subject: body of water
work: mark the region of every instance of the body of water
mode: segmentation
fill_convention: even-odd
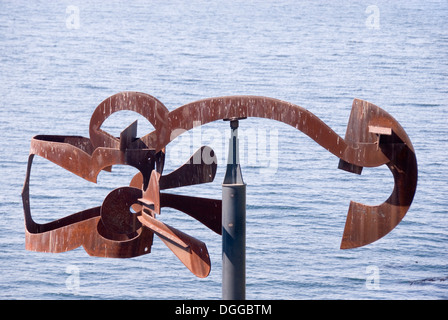
[[[170,111],[184,104],[204,98],[229,95],[255,95],[273,97],[299,105],[313,112],[340,135],[344,136],[353,99],[358,98],[377,104],[396,118],[407,132],[415,148],[419,169],[418,187],[412,206],[402,222],[389,234],[373,244],[353,250],[339,250],[340,243],[350,200],[377,205],[387,199],[393,187],[392,175],[386,167],[365,169],[360,177],[337,169],[339,160],[300,132],[279,122],[263,119],[248,119],[241,122],[243,176],[247,186],[247,299],[448,299],[448,3],[444,1],[317,1],[107,1],[0,1],[0,126],[2,137],[0,148],[0,299],[221,299],[221,238],[184,214],[168,209],[162,210],[161,220],[204,241],[210,252],[212,267],[209,277],[200,279],[191,274],[163,243],[156,237],[151,254],[131,259],[111,259],[91,257],[81,248],[61,254],[30,252],[24,249],[24,227],[21,191],[25,177],[30,140],[36,134],[88,136],[89,117],[102,100],[121,91],[139,91],[153,95],[165,104]],[[31,209],[36,222],[47,222],[100,204],[111,190],[128,184],[136,170],[118,165],[111,173],[101,173],[97,185],[87,182],[36,156],[31,181]],[[185,134],[168,146],[165,172],[173,170],[203,143],[215,148],[219,162],[216,180],[211,184],[184,188],[175,192],[214,198],[220,198],[226,158],[226,142],[231,129],[222,121],[203,126]],[[104,125],[116,135],[139,116],[130,112],[113,114]],[[146,134],[151,128],[141,120],[138,133]]]

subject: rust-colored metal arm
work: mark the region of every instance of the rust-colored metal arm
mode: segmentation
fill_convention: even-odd
[[[383,203],[377,206],[369,206],[354,202],[350,204],[341,246],[342,249],[360,247],[380,239],[394,229],[403,218],[409,209],[416,191],[417,181],[417,162],[414,149],[408,135],[396,120],[386,112],[373,104],[355,98],[353,105],[345,140],[354,147],[360,145],[376,145],[376,151],[367,155],[372,158],[380,154],[387,159],[386,163],[394,178],[394,189],[389,198]],[[340,160],[340,168],[352,172],[360,174],[363,166],[369,166],[360,162],[354,165],[355,161],[350,163]]]

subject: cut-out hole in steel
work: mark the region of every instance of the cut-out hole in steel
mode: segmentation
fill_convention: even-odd
[[[126,258],[150,253],[154,235],[158,236],[197,277],[206,277],[210,271],[210,260],[206,245],[201,241],[174,228],[157,219],[162,207],[170,207],[186,213],[217,233],[221,234],[222,205],[221,200],[163,193],[162,190],[212,182],[215,176],[217,164],[213,151],[204,146],[183,165],[167,175],[163,175],[166,146],[179,135],[196,126],[223,119],[239,119],[249,117],[267,118],[285,123],[303,132],[320,145],[340,159],[338,168],[361,175],[363,167],[387,166],[394,176],[394,190],[385,202],[377,206],[368,206],[351,201],[341,244],[342,249],[363,246],[379,239],[388,233],[401,221],[411,205],[417,186],[417,164],[414,150],[408,135],[396,120],[386,112],[373,104],[362,100],[354,99],[345,138],[341,137],[308,110],[290,103],[271,98],[252,96],[235,96],[211,98],[189,103],[170,112],[159,100],[147,94],[136,92],[122,92],[107,98],[95,110],[91,118],[89,131],[90,137],[38,135],[32,138],[27,172],[22,194],[25,218],[26,249],[47,252],[63,252],[83,246],[87,253],[94,256]],[[114,165],[130,165],[139,170],[128,186],[121,186],[109,193],[100,206],[85,210],[46,224],[37,224],[31,217],[29,187],[32,163],[36,154],[89,181],[95,182],[101,170],[110,171]],[[137,123],[130,124],[117,138],[102,130],[101,125],[111,114],[123,110],[135,111],[151,123],[155,130],[141,137],[136,136]],[[204,152],[213,158],[204,161],[201,156]]]

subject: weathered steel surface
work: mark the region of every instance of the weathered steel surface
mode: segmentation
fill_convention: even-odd
[[[374,167],[387,165],[393,175],[395,184],[391,196],[383,203],[377,206],[368,206],[351,201],[341,245],[343,249],[362,246],[381,238],[393,229],[402,219],[408,210],[415,194],[417,181],[417,164],[414,149],[405,131],[395,119],[382,109],[366,101],[354,100],[345,138],[341,137],[308,110],[290,103],[266,97],[246,96],[235,96],[211,98],[189,103],[170,112],[159,100],[147,94],[135,92],[122,92],[107,98],[94,111],[90,122],[89,137],[39,135],[32,138],[27,173],[22,194],[25,216],[26,248],[33,251],[62,252],[83,246],[90,255],[125,258],[150,253],[154,234],[158,236],[195,275],[205,277],[210,271],[210,260],[204,243],[156,219],[163,207],[172,207],[188,214],[215,232],[221,235],[221,200],[175,195],[159,191],[213,181],[216,171],[216,158],[210,148],[204,146],[180,168],[167,175],[163,175],[165,147],[178,136],[194,127],[222,119],[257,117],[275,120],[285,123],[303,132],[324,148],[340,159],[339,168],[360,174],[363,167]],[[106,198],[101,205],[46,224],[38,224],[32,219],[29,201],[29,186],[32,162],[35,155],[43,157],[89,181],[95,182],[101,170],[110,171],[114,165],[129,165],[138,169],[139,173],[130,181],[130,185],[113,190]],[[115,137],[102,130],[101,126],[110,115],[121,110],[135,111],[148,120],[154,127],[153,131],[140,138],[136,138],[136,123],[132,124],[121,133],[120,137]],[[211,155],[205,160],[203,154]]]
[[[377,206],[369,206],[354,202],[350,204],[341,246],[344,249],[362,246],[373,242],[389,233],[401,221],[411,205],[417,187],[417,163],[414,149],[408,135],[396,120],[383,110],[365,101],[355,100],[353,104],[345,139],[354,146],[361,145],[373,145],[377,148],[370,153],[380,154],[387,159],[385,163],[394,176],[394,188],[392,193],[386,201]],[[360,174],[364,163],[355,163],[358,167],[354,170]],[[340,168],[344,169],[347,162],[340,160]]]

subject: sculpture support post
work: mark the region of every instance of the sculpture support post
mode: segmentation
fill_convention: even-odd
[[[243,182],[239,160],[238,125],[238,119],[230,119],[231,135],[229,146],[229,151],[227,168],[222,188],[222,266],[222,298],[225,300],[245,300],[245,295],[246,278],[245,271],[246,228],[246,184]]]

